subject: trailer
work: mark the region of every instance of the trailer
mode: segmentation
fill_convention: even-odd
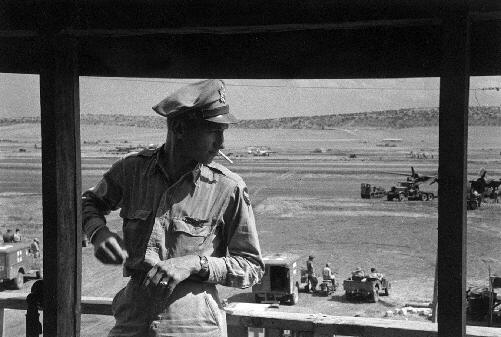
[[[370,184],[366,183],[362,183],[361,186],[361,198],[366,199],[377,198],[381,198],[385,196],[386,195],[386,191],[383,187],[377,186],[373,186]]]

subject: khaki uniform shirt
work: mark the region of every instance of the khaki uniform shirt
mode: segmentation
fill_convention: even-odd
[[[114,164],[97,185],[83,193],[83,230],[91,238],[96,231],[106,225],[105,217],[110,211],[120,209],[120,215],[123,219],[123,235],[125,247],[129,256],[124,264],[124,276],[132,276],[137,272],[145,272],[160,260],[186,255],[207,255],[209,263],[209,276],[207,282],[242,288],[250,287],[260,280],[264,272],[264,264],[261,256],[254,216],[245,184],[240,177],[223,166],[214,162],[206,165],[199,164],[194,170],[187,173],[175,182],[170,180],[160,159],[164,155],[162,147],[154,150],[150,149],[128,155]]]

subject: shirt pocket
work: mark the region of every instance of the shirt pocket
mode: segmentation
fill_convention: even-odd
[[[148,220],[152,211],[146,210],[130,210],[123,216],[125,220],[123,232],[124,237],[125,247],[131,258],[143,257],[148,239],[149,229]]]
[[[170,257],[175,257],[187,255],[195,255],[204,253],[205,248],[212,240],[214,236],[214,232],[216,225],[216,221],[212,220],[195,219],[188,217],[182,218],[172,218],[170,224],[166,242]]]

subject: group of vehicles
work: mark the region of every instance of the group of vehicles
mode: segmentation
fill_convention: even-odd
[[[298,264],[300,256],[295,254],[279,253],[280,254],[265,255],[263,258],[265,265],[265,272],[261,282],[252,287],[252,292],[257,303],[286,303],[292,305],[297,304],[299,300],[299,292],[309,292],[313,287],[317,287],[316,294],[320,296],[328,296],[334,293],[338,289],[339,285],[337,281],[325,280],[320,280],[312,286],[305,269],[299,269]],[[358,279],[351,276],[343,281],[343,287],[345,291],[345,299],[350,300],[356,298],[366,299],[372,302],[377,302],[380,295],[389,295],[390,283],[384,276],[378,277],[374,277],[368,276]]]
[[[407,177],[405,181],[398,182],[398,185],[391,187],[388,191],[384,188],[366,183],[361,183],[361,197],[365,199],[378,198],[386,197],[388,201],[398,200],[397,201],[409,200],[428,201],[434,200],[437,196],[432,192],[426,191],[422,191],[420,187],[422,183],[430,181],[430,185],[439,182],[438,175],[432,176],[418,174],[412,166],[410,175],[402,173],[385,172],[391,174],[403,175]],[[475,180],[470,180],[467,189],[467,209],[471,210],[479,208],[485,199],[490,199],[498,204],[501,194],[499,188],[501,185],[501,177],[499,180],[491,179],[486,179],[486,169],[481,169],[479,178]]]
[[[377,186],[373,186],[367,183],[361,183],[361,197],[365,199],[378,198],[386,197],[388,201],[398,200],[396,201],[410,200],[431,201],[436,197],[434,193],[420,190],[420,185],[424,182],[431,180],[431,185],[439,180],[437,176],[426,176],[417,174],[412,166],[411,168],[411,174],[388,172],[390,174],[404,175],[408,178],[404,181],[398,182],[398,185],[392,187],[387,191],[383,187]]]

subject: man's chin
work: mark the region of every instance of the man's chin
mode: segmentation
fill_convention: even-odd
[[[212,156],[208,156],[208,157],[201,160],[200,163],[203,164],[208,164],[212,162],[216,156],[214,155],[210,155]]]

